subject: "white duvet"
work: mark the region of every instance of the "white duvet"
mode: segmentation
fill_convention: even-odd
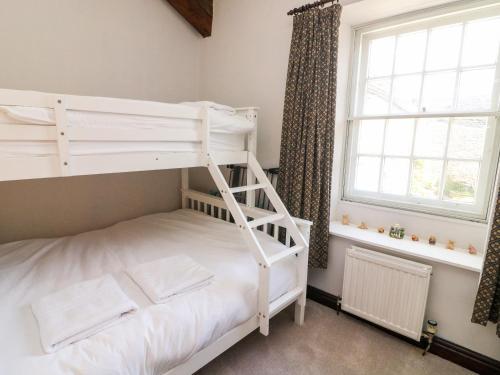
[[[63,238],[29,240],[0,245],[0,373],[17,374],[161,374],[185,361],[195,353],[238,325],[255,316],[257,305],[258,268],[235,226],[190,210],[179,210],[171,213],[156,214],[121,223],[106,229]],[[128,320],[94,336],[71,345],[53,354],[43,354],[37,325],[29,305],[38,298],[78,282],[101,276],[110,272],[125,291],[139,306],[139,311]],[[167,304],[153,305],[134,282],[122,270],[134,265],[178,254],[186,254],[215,274],[213,283],[199,290],[173,297]],[[271,273],[270,300],[274,299],[296,286],[295,259],[291,258],[288,262],[281,262]],[[255,232],[270,253],[282,250],[284,246],[259,232]]]

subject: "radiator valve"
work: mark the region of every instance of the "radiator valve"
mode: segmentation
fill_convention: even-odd
[[[422,336],[426,338],[427,340],[427,345],[423,353],[422,352],[423,357],[429,350],[432,343],[433,339],[436,334],[438,330],[438,325],[437,321],[433,320],[428,320],[426,326],[426,328],[423,333]]]

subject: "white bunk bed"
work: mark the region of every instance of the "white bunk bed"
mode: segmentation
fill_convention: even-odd
[[[247,123],[238,125],[219,117],[208,105],[198,108],[182,105],[119,99],[76,96],[12,90],[0,90],[0,181],[178,168],[182,168],[182,208],[177,215],[195,211],[213,222],[206,222],[207,229],[219,222],[244,240],[242,245],[255,260],[255,277],[257,288],[254,313],[235,326],[213,335],[194,351],[180,357],[179,362],[165,373],[169,375],[193,373],[258,327],[265,336],[269,333],[269,319],[290,304],[295,303],[295,320],[297,324],[303,324],[307,281],[308,238],[311,222],[291,217],[255,158],[257,108],[241,108],[236,112],[247,119]],[[189,189],[188,167],[207,166],[223,199]],[[218,166],[227,164],[248,164],[247,186],[230,188]],[[293,285],[277,291],[272,276],[287,264],[296,270]],[[253,207],[254,191],[262,188],[277,212],[271,212]],[[233,193],[247,191],[247,204],[236,203]],[[0,248],[0,270],[2,258],[1,250],[7,251],[8,259],[11,255],[11,248],[2,244]],[[232,257],[223,252],[220,259],[223,264],[232,262]],[[284,234],[285,244],[279,244],[277,239]],[[13,247],[22,250],[23,241]],[[114,227],[126,226],[127,221]]]

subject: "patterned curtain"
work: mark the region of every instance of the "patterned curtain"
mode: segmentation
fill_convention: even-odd
[[[497,324],[497,334],[500,338],[500,326],[499,322],[500,310],[500,190],[499,188],[496,207],[491,230],[482,274],[472,316],[472,322],[484,325],[489,321]]]
[[[336,93],[338,36],[341,8],[338,3],[329,7],[312,9],[294,16],[292,36],[285,97],[278,183],[278,192],[291,214],[314,222],[311,232],[309,265],[318,268],[327,268],[330,208],[331,174],[332,170]]]

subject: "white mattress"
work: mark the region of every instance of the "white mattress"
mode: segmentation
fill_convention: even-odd
[[[102,128],[127,129],[179,129],[196,130],[200,128],[199,121],[187,119],[172,119],[160,117],[77,111],[68,110],[68,127],[83,127],[95,129],[97,133]],[[201,144],[197,142],[99,142],[70,142],[70,154],[75,155],[103,154],[133,152],[195,152],[201,150]],[[245,148],[245,135],[255,127],[254,123],[239,115],[232,115],[224,111],[210,109],[211,121],[211,147],[216,150],[223,151],[239,151]],[[23,125],[55,126],[54,109],[32,107],[10,106],[0,106],[0,124]],[[57,143],[53,141],[0,141],[0,156],[4,157],[15,156],[48,156],[57,154]],[[177,106],[183,107],[185,105],[177,104]]]
[[[34,239],[0,245],[0,348],[0,373],[19,374],[161,374],[185,361],[195,353],[238,325],[253,317],[257,311],[258,268],[252,256],[245,246],[235,225],[189,210],[179,210],[174,212],[151,215],[118,224],[106,229],[58,239]],[[97,277],[107,273],[113,274],[127,294],[139,304],[141,310],[125,322],[49,355],[43,354],[37,324],[30,309],[30,303],[39,297],[81,281]],[[214,272],[216,276],[213,284],[203,289],[175,297],[166,304],[152,305],[140,290],[122,271],[125,267],[181,253],[186,254]],[[296,286],[295,257],[281,263],[271,271],[270,299],[273,300]],[[283,245],[261,232],[255,232],[270,254],[283,249]]]

